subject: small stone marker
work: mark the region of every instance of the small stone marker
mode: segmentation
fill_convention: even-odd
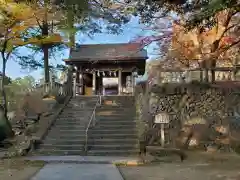
[[[156,124],[160,124],[161,126],[161,131],[160,129],[161,135],[161,144],[163,148],[165,144],[165,138],[164,125],[169,123],[170,119],[168,114],[166,113],[160,113],[156,115],[155,118],[155,122]]]

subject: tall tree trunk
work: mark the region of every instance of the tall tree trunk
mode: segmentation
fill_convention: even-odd
[[[4,88],[6,77],[5,79],[6,73],[6,65],[7,61],[5,57],[2,56],[3,60],[2,73],[2,75],[1,88],[2,92],[3,102],[4,112],[6,116],[8,111],[7,108],[7,100],[6,96],[5,87]]]
[[[42,47],[43,52],[44,56],[44,69],[45,79],[45,83],[49,83],[50,82],[49,69],[49,45],[47,44],[43,44]],[[47,37],[48,35],[49,26],[48,23],[48,17],[47,19],[48,13],[48,0],[44,0],[45,11],[45,15],[42,27],[42,35],[43,37]]]
[[[7,60],[2,52],[3,65],[2,68],[2,77],[1,86],[3,101],[4,101],[3,103],[4,113],[4,117],[6,121],[7,129],[7,133],[6,135],[10,137],[11,137],[15,134],[14,133],[12,130],[12,126],[8,119],[7,114],[8,113],[7,100],[5,89],[6,71],[6,66]]]
[[[71,49],[75,48],[75,38],[74,23],[74,14],[72,8],[69,8],[67,16],[69,17],[67,17],[68,21],[68,25],[70,30],[69,35],[69,39],[71,47]]]

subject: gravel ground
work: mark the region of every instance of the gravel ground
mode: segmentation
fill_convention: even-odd
[[[44,163],[40,161],[32,162],[19,160],[17,159],[10,159],[8,160],[0,160],[0,180],[28,180],[41,169],[44,165]]]
[[[194,158],[186,161],[182,163],[175,158],[167,158],[163,159],[163,161],[152,164],[135,167],[119,167],[119,170],[123,176],[125,180],[240,180],[240,159],[232,157],[230,158],[226,157],[222,158],[209,157],[205,159],[200,155],[201,159]]]

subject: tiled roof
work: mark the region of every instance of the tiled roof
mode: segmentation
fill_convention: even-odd
[[[130,59],[128,60],[135,59],[147,59],[147,51],[143,49],[141,44],[139,43],[124,43],[120,44],[96,44],[80,45],[76,47],[76,49],[71,51],[69,61],[74,60],[84,61],[95,60],[125,60]]]

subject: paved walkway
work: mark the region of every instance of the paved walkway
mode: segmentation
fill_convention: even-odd
[[[123,179],[119,171],[116,167],[115,165],[109,164],[80,164],[68,163],[66,164],[48,164],[46,165],[32,178],[29,180],[65,180],[69,179],[74,180],[123,180]]]
[[[117,163],[136,162],[140,160],[135,157],[128,157],[94,156],[35,156],[31,157],[26,157],[22,159],[33,161],[43,161],[48,163],[30,180],[65,180],[70,178],[72,180],[123,180],[122,176],[117,167],[113,164]]]

